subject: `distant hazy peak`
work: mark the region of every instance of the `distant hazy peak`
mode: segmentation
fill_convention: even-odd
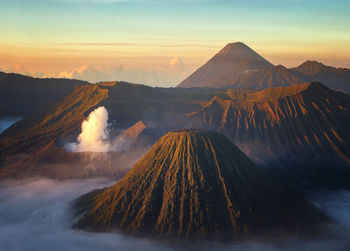
[[[318,74],[324,72],[332,72],[341,73],[345,72],[350,71],[349,69],[345,68],[338,68],[330,66],[324,65],[323,63],[316,61],[312,60],[308,60],[306,61],[294,69],[307,75],[313,75]]]
[[[245,61],[252,60],[262,61],[269,64],[271,66],[273,65],[264,58],[255,52],[255,51],[245,44],[241,42],[237,42],[235,43],[230,43],[228,44],[215,55],[214,57],[227,57],[234,62],[234,61],[243,60]]]
[[[229,43],[215,55],[205,64],[198,69],[180,84],[178,87],[219,87],[231,85],[236,76],[242,73],[256,70],[267,69],[274,66],[273,65],[242,42],[235,43]]]

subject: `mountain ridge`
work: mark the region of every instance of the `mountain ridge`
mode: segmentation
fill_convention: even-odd
[[[297,84],[302,84],[308,82],[321,82],[330,88],[344,91],[350,94],[350,69],[344,68],[337,68],[325,65],[319,62],[308,60],[297,67],[288,69],[281,65],[274,66],[265,59],[243,43],[242,42],[228,44],[208,61],[187,78],[180,83],[177,87],[183,88],[200,87],[215,88],[219,89],[228,88],[250,88],[259,90],[279,86],[289,86]]]
[[[246,71],[265,69],[274,66],[246,45],[240,42],[235,43],[229,43],[215,55],[211,59],[178,85],[177,87],[182,87],[186,88],[191,87],[213,87],[217,88],[231,84],[232,80],[239,74]]]
[[[0,72],[0,119],[3,117],[24,117],[32,114],[41,108],[64,97],[70,93],[73,92],[74,88],[89,84],[88,82],[79,80],[69,79],[43,78],[34,78],[29,76],[25,76],[20,74]],[[16,102],[12,101],[16,100]]]
[[[305,184],[316,187],[349,187],[347,180],[350,176],[350,136],[347,129],[350,125],[350,110],[349,95],[340,92],[334,91],[319,83],[297,85],[290,87],[276,87],[246,94],[243,99],[229,99],[221,97],[215,97],[198,111],[188,115],[193,127],[215,130],[224,134],[232,140],[250,157],[263,168],[272,169],[274,174],[292,172],[284,177],[284,182],[296,185],[305,182]]]
[[[260,170],[230,141],[224,136],[217,133],[199,130],[188,129],[169,132],[164,136],[151,148],[121,180],[111,187],[84,195],[76,200],[73,206],[77,214],[83,216],[75,223],[74,227],[95,231],[109,231],[115,228],[128,233],[143,234],[161,238],[178,237],[187,239],[198,238],[205,239],[209,238],[238,239],[269,230],[279,235],[285,231],[295,233],[299,231],[308,232],[324,220],[321,214],[314,208],[297,195],[264,176]]]

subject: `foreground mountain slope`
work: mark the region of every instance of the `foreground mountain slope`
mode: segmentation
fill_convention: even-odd
[[[29,153],[34,152],[41,147],[46,145],[53,140],[57,139],[58,135],[67,134],[79,128],[81,123],[85,118],[84,113],[91,109],[104,99],[108,97],[108,91],[93,85],[87,85],[78,88],[72,93],[59,102],[53,104],[30,117],[18,122],[0,135],[0,146],[1,158],[7,155]]]
[[[319,83],[306,84],[287,87],[278,87],[250,93],[239,99],[226,99],[215,97],[199,111],[188,115],[192,121],[192,126],[220,131],[232,139],[241,149],[262,166],[271,168],[275,166],[274,175],[278,172],[293,184],[304,183],[328,187],[332,186],[349,187],[350,169],[349,161],[350,157],[350,135],[348,129],[350,125],[350,100],[348,95],[331,90]]]
[[[91,230],[110,230],[115,228],[134,233],[140,233],[157,237],[214,238],[236,239],[240,237],[253,235],[261,231],[274,231],[277,235],[289,230],[295,233],[299,231],[304,233],[314,229],[325,219],[318,211],[295,194],[290,192],[266,177],[235,145],[222,135],[212,132],[202,132],[194,130],[182,130],[168,133],[159,140],[152,148],[121,180],[111,187],[90,193],[79,198],[75,203],[75,211],[85,214],[74,226]]]
[[[0,178],[28,177],[41,175],[45,173],[52,178],[52,173],[39,163],[43,159],[52,160],[52,156],[56,157],[59,156],[68,158],[61,161],[64,162],[69,162],[70,157],[68,153],[64,154],[65,151],[56,147],[55,143],[59,138],[79,130],[81,123],[85,118],[85,113],[87,112],[108,96],[108,91],[93,85],[86,85],[77,88],[69,95],[60,101],[55,103],[31,116],[15,124],[0,135]],[[64,172],[62,167],[62,177],[67,176],[67,172]],[[55,168],[55,165],[50,166]]]
[[[0,72],[0,117],[24,117],[29,115],[41,108],[64,97],[73,91],[75,87],[81,86],[90,83],[83,81],[68,79],[48,79],[34,78],[17,74]]]
[[[74,93],[57,103],[15,124],[0,136],[0,166],[1,178],[18,177],[30,177],[36,174],[52,177],[53,171],[32,169],[39,162],[49,160],[45,168],[50,169],[57,164],[57,158],[52,158],[57,150],[57,156],[68,156],[61,153],[64,143],[75,141],[80,132],[82,122],[95,107],[103,106],[109,111],[109,123],[111,123],[111,140],[128,127],[136,137],[132,146],[148,146],[156,141],[160,136],[169,131],[184,128],[200,128],[216,130],[223,133],[231,139],[257,164],[272,175],[292,185],[314,186],[325,188],[350,188],[349,181],[350,138],[348,129],[350,125],[349,110],[349,95],[332,90],[319,83],[306,84],[287,87],[278,87],[258,91],[246,89],[231,89],[227,91],[203,88],[159,88],[116,82],[94,85],[89,85],[77,88]],[[131,127],[142,120],[147,127],[139,126]],[[69,168],[65,168],[64,177],[69,177]],[[93,177],[92,173],[85,174],[79,177]],[[71,162],[62,161],[65,166],[69,166]],[[73,177],[77,177],[71,168]]]
[[[177,86],[178,87],[186,88],[193,87],[212,87],[219,88],[225,86],[231,86],[235,77],[244,72],[254,71],[263,69],[267,69],[273,66],[272,64],[252,50],[252,49],[242,43],[238,42],[238,43],[229,43],[212,58]]]
[[[124,163],[127,167],[131,166],[121,159],[132,161],[141,154],[165,132],[185,123],[186,113],[197,110],[202,106],[195,100],[210,99],[214,95],[208,90],[195,92],[189,89],[185,92],[173,89],[157,88],[119,82],[111,82],[92,85],[87,85],[77,88],[70,95],[13,125],[0,135],[0,178],[21,178],[39,176],[54,178],[79,178],[105,175],[111,177],[117,177],[114,163]],[[116,153],[111,154],[69,153],[63,149],[65,143],[75,141],[81,130],[81,124],[91,111],[98,106],[105,106],[109,113],[109,121],[112,126],[111,135],[117,136],[120,131],[127,129],[124,133],[134,137],[132,145],[135,153],[129,150],[126,154]],[[143,124],[134,124],[140,120],[144,121],[149,127],[145,129]],[[80,168],[85,165],[92,168]],[[117,141],[118,144],[126,143]],[[91,165],[88,164],[90,157]]]

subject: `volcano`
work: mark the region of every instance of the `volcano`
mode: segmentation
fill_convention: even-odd
[[[228,44],[206,63],[202,66],[186,79],[177,86],[180,87],[186,88],[195,87],[212,87],[217,88],[225,86],[231,86],[238,75],[242,73],[246,73],[271,68],[273,65],[242,42]]]
[[[336,189],[349,188],[350,168],[350,153],[349,149],[350,136],[349,132],[350,112],[349,95],[329,89],[321,83],[315,82],[285,87],[276,87],[258,91],[253,91],[246,93],[239,93],[239,90],[233,90],[230,94],[231,98],[215,97],[198,112],[188,115],[193,120],[192,127],[217,131],[227,136],[261,168],[273,170],[270,174],[283,183],[293,186],[304,186],[315,189],[323,189],[327,188]]]
[[[129,233],[150,235],[154,237],[179,237],[187,239],[197,238],[232,239],[253,235],[261,231],[271,231],[275,233],[296,232],[314,231],[316,226],[326,219],[322,214],[296,194],[286,189],[267,177],[230,141],[224,136],[215,132],[192,130],[172,131],[162,137],[136,165],[119,181],[111,187],[91,192],[78,198],[74,203],[74,208],[77,214],[83,216],[75,223],[74,227],[95,231],[105,231],[116,229]]]
[[[273,87],[282,86],[290,86],[305,83],[304,79],[300,78],[291,71],[281,65],[277,65],[279,66],[274,66],[268,69],[264,69],[259,71],[253,71],[240,74],[233,82],[230,87],[237,88],[248,88],[260,90]]]
[[[316,61],[312,61],[308,60],[299,66],[295,68],[290,69],[295,75],[304,80],[309,82],[314,81],[318,81],[324,83],[328,87],[333,89],[345,91],[346,93],[350,93],[350,84],[349,86],[350,78],[350,69],[344,68],[337,68],[330,66],[328,66]]]

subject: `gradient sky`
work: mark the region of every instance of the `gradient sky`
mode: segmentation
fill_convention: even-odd
[[[116,66],[126,69],[136,69],[158,73],[164,71],[182,75],[176,81],[204,63],[228,42],[242,41],[274,64],[282,64],[288,67],[296,66],[309,58],[331,65],[350,68],[350,0],[247,0],[243,1],[229,0],[0,0],[0,66],[2,70],[50,76],[57,76],[63,72],[70,73],[83,67],[103,70]],[[184,67],[173,71],[170,61],[174,62],[174,57],[184,63]]]

